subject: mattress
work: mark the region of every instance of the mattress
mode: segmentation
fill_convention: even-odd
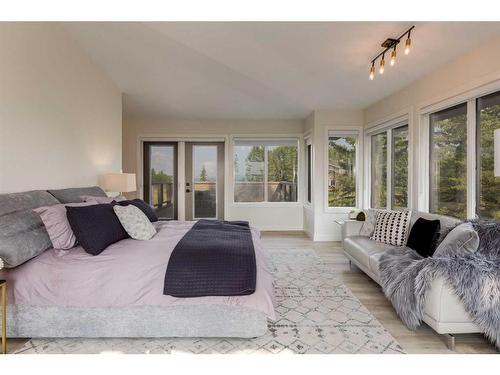
[[[164,277],[169,258],[175,246],[195,222],[154,222],[158,232],[150,241],[123,240],[110,246],[98,256],[87,254],[80,246],[67,251],[50,249],[19,267],[0,271],[0,276],[8,281],[8,331],[10,337],[149,337],[192,336],[215,337],[254,337],[265,333],[268,319],[275,319],[273,304],[273,281],[265,251],[261,243],[259,232],[252,227],[252,237],[256,253],[257,273],[256,292],[249,296],[179,298],[163,295]]]

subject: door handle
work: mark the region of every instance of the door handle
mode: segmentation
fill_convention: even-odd
[[[186,189],[185,191],[186,193],[190,193],[192,191],[190,189]]]

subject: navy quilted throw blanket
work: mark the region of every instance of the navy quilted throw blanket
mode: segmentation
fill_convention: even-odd
[[[238,221],[199,220],[185,235],[175,247],[170,257],[166,272],[164,286],[164,294],[176,297],[230,296],[248,295],[255,292],[256,282],[256,265],[255,252],[251,233],[248,222]]]

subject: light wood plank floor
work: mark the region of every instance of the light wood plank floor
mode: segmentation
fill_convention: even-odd
[[[347,259],[343,254],[340,242],[312,242],[303,232],[263,232],[262,237],[265,246],[274,247],[287,247],[291,249],[310,248],[314,249],[317,255],[322,258],[324,262],[328,263],[353,293],[382,324],[398,341],[407,353],[454,353],[447,349],[444,339],[433,330],[425,324],[414,332],[406,328],[395,312],[391,304],[385,297],[379,285],[354,266],[351,268]],[[465,334],[456,336],[456,344],[455,353],[497,353],[494,345],[490,344],[482,334]]]
[[[344,256],[339,242],[313,242],[302,232],[263,232],[262,239],[265,246],[274,247],[285,247],[292,249],[313,249],[324,261],[332,266],[332,270],[337,273],[344,283],[353,293],[399,342],[407,353],[454,353],[448,350],[442,337],[434,332],[430,327],[424,325],[415,332],[411,331],[405,327],[396,314],[390,303],[385,297],[380,287],[361,271],[354,267],[350,268],[348,261]],[[457,335],[455,353],[497,353],[496,349],[480,334]],[[10,353],[21,347],[27,341],[23,339],[10,339],[8,349]]]

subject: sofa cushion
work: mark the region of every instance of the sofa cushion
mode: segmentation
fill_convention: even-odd
[[[384,253],[389,246],[386,244],[370,240],[369,237],[363,236],[353,236],[345,239],[343,243],[344,250],[351,256],[364,266],[368,268],[370,267],[370,256],[379,253]]]
[[[379,266],[380,259],[384,252],[379,252],[372,254],[369,258],[369,268],[373,274],[374,274],[378,277],[380,277]]]
[[[47,190],[50,194],[54,196],[60,203],[77,203],[82,202],[81,196],[106,197],[106,193],[98,186],[91,186],[93,187],[69,188],[63,189]]]
[[[475,252],[478,248],[480,242],[478,233],[474,229],[471,223],[464,223],[459,225],[449,232],[437,248],[434,254],[436,256],[452,256],[457,255],[461,256]]]
[[[25,192],[8,194],[0,194],[0,256],[6,268],[15,267],[31,259],[52,247],[50,239],[43,223],[39,215],[32,210],[41,206],[48,206],[60,203],[54,197],[45,191],[39,190]]]
[[[419,218],[413,225],[410,232],[407,243],[408,247],[416,251],[423,257],[427,257],[432,256],[436,248],[436,244],[440,231],[440,220],[428,220],[423,218]]]

